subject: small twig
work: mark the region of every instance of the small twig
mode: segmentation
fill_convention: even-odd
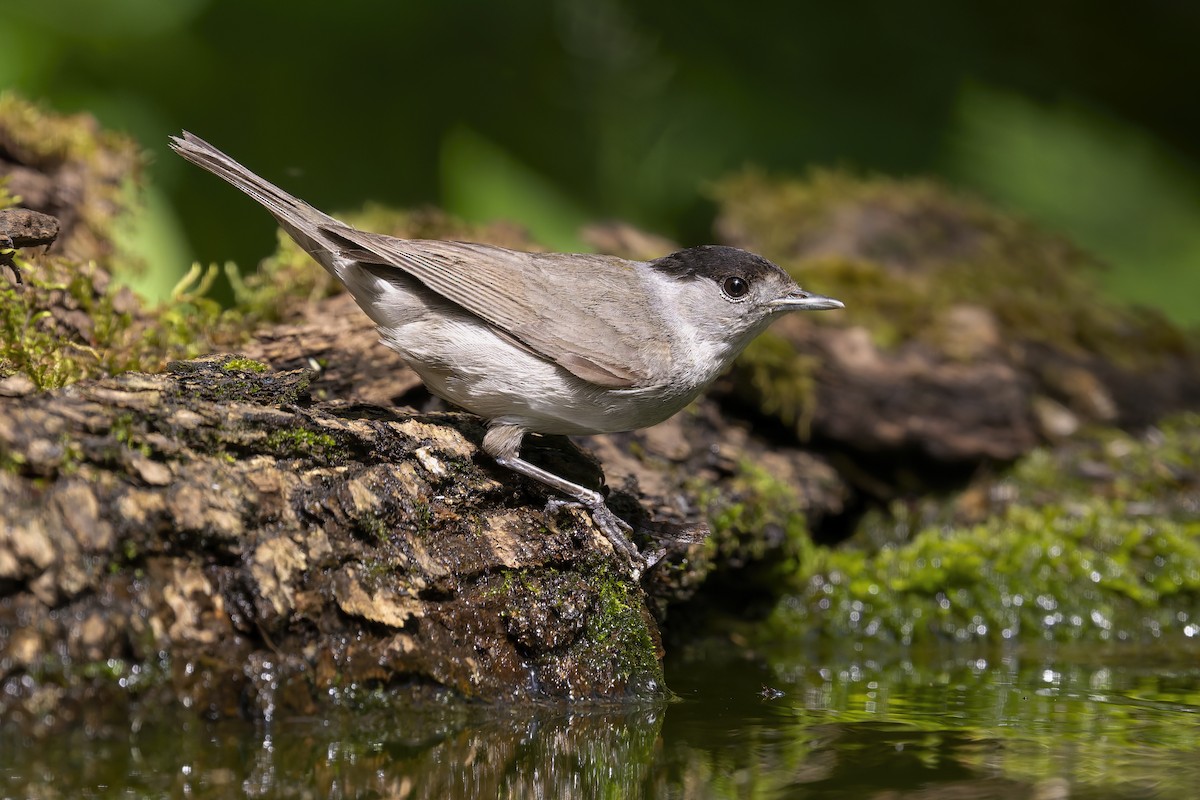
[[[0,264],[12,270],[17,285],[23,285],[22,273],[16,262],[16,251],[22,248],[43,245],[48,248],[57,238],[59,231],[58,219],[49,215],[23,208],[0,209]]]
[[[13,273],[16,285],[23,285],[22,273],[16,263],[14,257],[16,252],[15,248],[11,247],[11,238],[4,236],[0,236],[0,264],[9,268]]]

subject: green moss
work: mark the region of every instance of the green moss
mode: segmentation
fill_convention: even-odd
[[[488,581],[487,586],[480,594],[486,598],[512,598],[519,579],[518,570],[504,569],[492,575]]]
[[[415,534],[419,537],[424,537],[433,529],[435,520],[433,508],[427,500],[421,497],[414,497],[412,500],[412,518],[415,529]]]
[[[852,548],[811,550],[794,585],[802,587],[776,609],[773,631],[792,635],[919,644],[939,641],[991,643],[1027,641],[1164,642],[1200,647],[1200,521],[1196,513],[1197,482],[1200,471],[1200,414],[1178,416],[1141,440],[1114,431],[1096,431],[1073,448],[1039,451],[1017,465],[993,493],[1009,499],[976,525],[930,524],[908,540],[872,551]]]
[[[290,428],[272,431],[267,437],[266,447],[274,453],[282,457],[294,457],[332,461],[339,453],[337,442],[331,435],[303,428]]]
[[[135,141],[127,136],[102,129],[90,114],[60,115],[7,91],[0,93],[0,134],[9,160],[44,173],[57,183],[71,186],[71,242],[66,247],[77,260],[94,262],[96,268],[109,275],[118,263],[128,268],[134,260],[118,247],[113,233],[120,218],[129,211],[137,196],[134,189],[140,177],[144,156]]]
[[[775,621],[794,631],[819,629],[822,636],[864,637],[908,644],[935,639],[955,641],[1006,641],[1028,637],[1058,640],[1136,640],[1168,635],[1182,639],[1200,635],[1200,525],[1127,518],[1121,505],[1099,502],[1076,508],[1016,509],[981,526],[948,532],[937,529],[924,530],[909,543],[873,554],[852,550],[820,551],[808,566],[806,589],[781,605]]]
[[[712,534],[706,541],[714,562],[742,567],[756,563],[766,569],[766,574],[747,575],[745,580],[760,582],[778,592],[786,589],[803,564],[808,562],[812,547],[801,500],[793,487],[779,480],[763,468],[749,462],[741,462],[736,474],[720,488],[708,483],[688,487],[706,508]]]
[[[654,624],[645,608],[645,598],[637,584],[611,570],[607,562],[600,562],[581,571],[561,571],[550,568],[507,570],[492,576],[482,596],[494,599],[516,642],[524,642],[533,652],[527,657],[543,662],[555,673],[565,664],[578,664],[592,682],[625,685],[632,695],[661,693],[664,682]],[[550,631],[556,638],[556,643],[546,648],[544,636]],[[575,625],[582,625],[577,634],[571,632]]]
[[[815,375],[820,363],[816,356],[800,353],[782,337],[767,332],[752,342],[740,358],[735,368],[734,381],[735,391],[740,393],[747,388],[763,413],[773,416],[795,431],[802,441],[810,437],[811,423],[816,410]]]
[[[244,280],[232,264],[223,270],[233,286],[237,306],[228,309],[212,296],[222,269],[195,265],[176,287],[170,301],[157,308],[145,308],[134,295],[110,279],[114,273],[136,270],[135,263],[114,244],[114,234],[132,210],[130,185],[139,173],[142,156],[133,139],[102,131],[89,115],[64,116],[53,114],[8,92],[0,95],[0,131],[13,159],[51,175],[66,175],[79,184],[71,242],[46,254],[35,248],[16,254],[26,284],[20,288],[0,280],[0,376],[22,372],[40,389],[54,389],[75,381],[132,370],[157,371],[168,362],[238,345],[264,321],[279,319],[309,300],[318,284],[325,287],[331,279],[313,263],[289,272],[267,268]],[[0,208],[19,200],[0,189]]]
[[[129,371],[158,371],[170,360],[198,356],[218,342],[228,343],[245,339],[244,318],[201,295],[189,294],[187,284],[177,295],[174,304],[152,313],[140,308],[130,293],[114,288],[94,262],[80,263],[63,257],[39,255],[32,259],[16,258],[26,281],[21,288],[0,280],[0,374],[24,373],[40,389],[55,389],[76,381]],[[86,322],[83,328],[71,318],[79,314]]]
[[[120,413],[114,418],[111,432],[115,440],[131,450],[148,456],[151,452],[151,448],[144,442],[138,442],[137,437],[136,423],[133,415],[126,413]]]
[[[104,148],[127,149],[131,146],[128,139],[117,134],[101,131],[94,118],[86,114],[60,115],[28,101],[11,91],[0,92],[0,117],[14,139],[13,146],[27,162],[32,162],[36,165],[53,164],[70,159],[83,159],[100,157]]]
[[[307,398],[312,374],[305,370],[278,372],[225,368],[229,362],[237,363],[238,357],[226,355],[213,355],[182,361],[172,361],[166,365],[167,370],[175,374],[179,379],[168,392],[168,399],[173,399],[175,395],[224,403],[242,403],[285,406],[300,402],[302,398]]]
[[[653,678],[661,687],[663,683],[662,669],[641,596],[636,586],[626,579],[603,567],[587,577],[588,584],[598,597],[594,613],[587,619],[587,637],[616,660],[617,673],[624,680]]]
[[[127,674],[129,665],[122,659],[113,658],[102,662],[91,662],[83,665],[81,669],[82,676],[91,680],[103,680],[115,682]]]
[[[383,589],[398,590],[402,588],[398,583],[398,569],[394,560],[390,558],[368,558],[361,563],[361,570],[359,577],[363,588],[372,595]]]
[[[1200,474],[1200,413],[1180,414],[1164,420],[1147,434],[1137,437],[1117,429],[1097,428],[1084,432],[1060,447],[1036,451],[1021,461],[1008,477],[1007,487],[1022,503],[1054,503],[1080,496],[1087,497],[1097,496],[1135,508],[1144,516],[1164,516],[1177,521],[1186,521],[1197,516],[1197,484]]]
[[[0,210],[6,209],[14,206],[18,204],[19,198],[9,192],[8,185],[8,175],[0,177]]]
[[[391,532],[391,528],[383,517],[373,512],[369,512],[355,518],[354,522],[360,532],[378,544],[385,544],[389,539]]]
[[[17,288],[0,281],[0,376],[19,372],[29,377],[39,389],[56,388],[79,378],[84,374],[84,368],[73,359],[67,357],[64,342],[41,324],[51,315],[47,309],[32,307]],[[24,272],[28,266],[19,257],[16,264]]]
[[[69,438],[64,434],[58,439],[61,452],[57,466],[60,475],[69,476],[77,474],[86,459],[83,449],[82,444]]]
[[[136,662],[118,658],[109,658],[102,661],[88,662],[80,665],[77,672],[72,673],[90,681],[109,686],[123,694],[137,694],[161,685],[170,678],[169,665],[164,661],[154,661]]]
[[[8,450],[0,442],[0,470],[12,474],[21,474],[23,465],[26,463],[26,457],[22,453]]]
[[[225,362],[221,367],[225,371],[240,371],[260,373],[266,372],[269,369],[267,365],[249,358],[241,357],[234,357]]]

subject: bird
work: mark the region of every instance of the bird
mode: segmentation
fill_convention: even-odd
[[[431,393],[488,421],[481,447],[497,464],[553,489],[587,509],[616,552],[627,557],[637,575],[649,560],[628,537],[633,528],[607,507],[603,495],[522,459],[520,449],[526,434],[581,435],[635,430],[663,422],[697,398],[772,321],[791,311],[843,308],[841,301],[803,290],[786,271],[760,255],[726,245],[696,245],[645,262],[598,254],[525,252],[482,243],[400,238],[356,229],[322,212],[266,180],[192,133],[170,137],[170,147],[186,160],[223,179],[263,206],[291,238],[344,286],[376,326],[380,339],[417,373]],[[564,503],[551,497],[548,508]]]

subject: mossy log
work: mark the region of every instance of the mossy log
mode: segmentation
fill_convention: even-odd
[[[350,347],[337,368],[275,370],[244,356],[222,355],[172,363],[163,374],[128,373],[41,393],[20,374],[0,382],[0,640],[0,711],[17,716],[51,708],[68,717],[71,705],[105,690],[122,694],[155,691],[213,715],[307,713],[331,701],[374,697],[391,702],[450,695],[493,702],[552,699],[643,699],[665,696],[658,622],[672,601],[686,600],[719,562],[742,564],[780,552],[783,542],[760,546],[776,523],[726,526],[712,541],[702,520],[714,509],[696,499],[696,481],[735,486],[740,463],[758,460],[806,491],[802,502],[815,524],[843,501],[844,487],[821,461],[803,453],[767,455],[768,448],[704,407],[648,431],[593,441],[615,477],[631,473],[609,502],[636,524],[643,545],[667,546],[669,556],[640,582],[633,581],[585,512],[574,508],[545,514],[546,491],[501,469],[477,449],[485,428],[475,416],[328,398],[330,388],[365,367],[355,356],[382,347]],[[597,463],[564,440],[532,438],[526,456],[591,486],[602,480]],[[338,336],[339,325],[284,328],[256,350],[300,337],[303,353],[322,351],[311,335]],[[368,394],[413,384],[395,364]]]
[[[1010,464],[1041,444],[1056,444],[1092,424],[1138,430],[1173,412],[1200,408],[1200,340],[1153,310],[1125,307],[1100,292],[1103,264],[1064,238],[933,181],[857,176],[819,169],[803,181],[764,176],[751,170],[720,183],[717,235],[724,242],[759,252],[790,268],[804,285],[847,301],[845,314],[786,318],[753,343],[718,389],[726,399],[774,418],[823,450],[836,452],[838,469],[866,496],[886,501],[964,485],[983,467]]]
[[[308,402],[308,371],[276,372],[247,359],[223,356],[175,363],[162,375],[132,373],[37,395],[21,377],[0,383],[0,507],[0,621],[5,705],[37,706],[21,677],[37,675],[42,692],[71,679],[54,666],[88,667],[128,678],[160,664],[164,680],[189,704],[223,715],[246,705],[307,711],[333,693],[403,685],[418,693],[446,690],[484,700],[662,695],[657,629],[640,586],[624,576],[608,545],[581,510],[542,515],[522,485],[478,454],[481,422],[467,414],[401,415],[374,406]]]

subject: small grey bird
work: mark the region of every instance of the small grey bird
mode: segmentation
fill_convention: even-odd
[[[694,246],[646,263],[602,255],[526,253],[484,244],[404,239],[356,230],[272,185],[198,137],[186,132],[171,139],[171,147],[187,160],[224,179],[264,206],[303,249],[341,281],[376,325],[382,339],[416,371],[432,393],[489,421],[482,448],[499,464],[554,489],[586,506],[615,549],[639,565],[640,554],[627,536],[631,528],[608,509],[601,495],[520,458],[520,445],[526,433],[574,435],[625,431],[658,424],[689,404],[777,317],[789,311],[842,308],[842,302],[804,291],[779,267],[758,255],[725,246]]]

